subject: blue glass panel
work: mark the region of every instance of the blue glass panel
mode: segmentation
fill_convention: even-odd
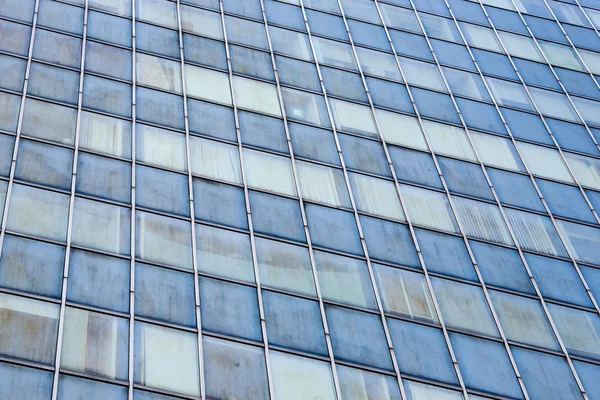
[[[585,73],[570,70],[561,68],[553,68],[561,80],[567,91],[571,94],[576,94],[596,99],[600,99],[600,91],[594,82],[593,78],[589,75]]]
[[[331,335],[333,351],[337,359],[389,370],[393,368],[387,343],[381,320],[378,315],[355,311],[339,307],[326,306],[325,310]]]
[[[92,109],[127,117],[131,117],[132,101],[132,89],[131,85],[89,75],[85,75],[84,79],[83,96],[83,106]],[[147,89],[138,88],[138,105],[139,103],[141,91]],[[138,107],[138,117],[142,116],[142,107]]]
[[[363,84],[362,79],[360,75],[332,68],[321,66],[321,72],[327,93],[327,94],[367,103],[368,99]]]
[[[438,162],[450,191],[491,200],[494,200],[488,184],[480,166],[478,165],[456,160],[443,157],[439,157]]]
[[[415,6],[419,11],[425,11],[433,13],[439,14],[450,17],[450,13],[444,3],[436,0],[414,0]]]
[[[600,298],[600,269],[592,268],[593,267],[580,266],[581,271],[595,299]]]
[[[394,146],[388,146],[388,150],[398,179],[441,189],[443,188],[431,154]]]
[[[566,217],[580,220],[592,223],[597,223],[590,209],[578,188],[553,182],[537,179],[537,184],[545,199],[550,209],[553,214]]]
[[[354,41],[356,44],[363,45],[384,50],[391,50],[388,39],[382,26],[375,25],[348,19],[347,22]]]
[[[12,90],[20,92],[23,90],[24,78],[25,78],[26,60],[1,54],[0,55],[0,88]]]
[[[229,48],[232,66],[232,71],[236,73],[252,76],[267,80],[274,81],[275,79],[271,58],[268,53],[230,44]]]
[[[563,358],[557,356],[525,349],[521,348],[513,347],[512,352],[523,379],[531,400],[560,400],[581,398],[581,394],[573,376],[567,363]]]
[[[475,241],[470,241],[470,247],[477,262],[483,279],[486,284],[497,286],[525,293],[535,294],[529,277],[518,253],[514,250]]]
[[[0,262],[0,286],[12,289],[56,298],[60,298],[61,292],[65,253],[64,247],[14,236],[5,235]]]
[[[223,42],[188,34],[183,34],[184,59],[188,61],[217,68],[227,70],[227,63],[225,47]]]
[[[355,169],[368,172],[379,175],[392,177],[381,143],[348,135],[339,134],[338,137],[346,165],[349,168]]]
[[[585,389],[588,396],[589,400],[600,400],[600,380],[598,380],[598,376],[600,376],[600,366],[598,365],[586,363],[579,361],[573,361],[574,365],[580,379]]]
[[[457,358],[466,387],[472,389],[508,397],[522,399],[523,395],[517,380],[507,353],[503,345],[499,343],[454,333],[450,333],[450,339]]]
[[[289,85],[314,91],[321,91],[320,83],[315,64],[285,57],[276,55],[275,57],[280,81],[284,85]]]
[[[501,203],[534,210],[544,212],[545,210],[538,194],[529,177],[519,174],[491,168],[487,168],[487,172],[494,187]]]
[[[326,130],[308,126],[295,123],[289,123],[289,129],[295,156],[307,158],[332,164],[339,165],[340,161],[336,146],[335,139],[332,132]]]
[[[302,242],[306,241],[299,205],[297,201],[277,196],[253,191],[249,191],[249,198],[252,215],[253,224],[255,232]]]
[[[188,186],[188,179],[187,175],[179,174],[145,166],[136,165],[136,205],[164,212],[186,216],[190,216]]]
[[[422,229],[416,229],[415,231],[422,253],[425,264],[428,270],[433,272],[437,272],[445,275],[457,277],[469,280],[476,281],[477,277],[468,253],[463,241],[461,238]]]
[[[46,400],[51,398],[53,375],[51,371],[46,371],[24,367],[6,363],[0,363],[0,388],[3,398],[8,399]]]
[[[76,192],[97,197],[129,203],[131,195],[131,164],[127,162],[117,160],[82,152],[78,154],[78,167],[77,171],[78,177],[76,181]]]
[[[390,29],[389,33],[397,53],[406,55],[431,61],[433,61],[433,57],[431,52],[424,37],[420,35],[413,34]]]
[[[223,106],[204,102],[188,98],[189,126],[190,132],[221,138],[226,140],[237,141],[235,126],[233,109]]]
[[[28,140],[20,140],[16,167],[15,170],[15,178],[66,190],[70,189],[73,166],[73,151],[62,147],[52,146]]]
[[[560,86],[551,71],[548,65],[517,58],[512,58],[524,81],[529,84],[542,86],[554,89],[561,90]]]
[[[0,130],[4,130],[12,132],[16,131],[19,114],[21,103],[21,96],[14,95],[0,92],[0,105],[2,106],[0,109]]]
[[[561,148],[590,154],[598,156],[600,152],[594,143],[591,137],[584,126],[557,120],[546,118],[547,123]]]
[[[549,134],[540,117],[536,115],[510,109],[502,108],[501,112],[505,119],[512,134],[517,138],[553,145],[554,144]]]
[[[340,17],[312,10],[306,10],[306,13],[310,28],[312,33],[339,39],[345,41],[349,40],[347,34],[343,19]]]
[[[180,129],[184,129],[183,112],[183,99],[178,96],[140,87],[137,87],[137,118],[149,122],[172,127]]]
[[[408,226],[361,215],[360,220],[370,256],[374,259],[403,265],[420,269],[420,263],[409,231]]]
[[[194,298],[194,283],[192,274],[136,263],[135,278],[135,314],[141,316],[172,323],[195,327],[196,323],[196,318]]]
[[[483,73],[487,75],[494,75],[505,78],[517,80],[518,78],[514,69],[507,56],[488,51],[473,48],[472,50],[474,57],[478,63]]]
[[[8,177],[9,175],[12,159],[15,138],[13,136],[5,135],[0,135],[0,176]]]
[[[292,6],[284,3],[272,0],[265,0],[264,4],[268,22],[300,30],[305,31],[305,26],[301,8]]]
[[[58,399],[63,400],[73,400],[77,399],[96,400],[112,399],[117,400],[126,400],[128,390],[126,386],[122,386],[95,381],[67,375],[60,375],[58,385]]]
[[[465,69],[475,72],[477,71],[465,46],[433,39],[430,40],[430,41],[440,63]]]
[[[28,94],[41,97],[59,101],[76,105],[78,96],[79,84],[79,73],[73,71],[37,63],[31,63],[30,75],[30,79],[27,92]]]
[[[67,32],[80,35],[83,33],[84,8],[71,6],[63,3],[51,0],[40,0],[39,4],[37,26],[45,26]]]
[[[239,111],[238,114],[242,142],[245,144],[279,152],[288,153],[288,148],[283,121],[279,119],[264,116],[244,111]]]
[[[452,10],[454,15],[457,19],[466,21],[473,22],[484,25],[489,25],[486,17],[480,5],[478,4],[463,0],[449,0],[449,4]]]
[[[491,105],[465,99],[457,98],[456,101],[461,111],[466,123],[469,127],[505,134],[506,134],[506,131],[498,113],[496,109]]]
[[[388,108],[414,114],[414,110],[409,98],[408,93],[404,85],[369,77],[365,77],[366,81],[371,94],[374,105]]]
[[[529,35],[529,34],[518,13],[499,8],[491,7],[486,6],[486,10],[489,16],[494,24],[496,28],[500,29],[514,32],[519,33],[525,35]]]
[[[307,219],[313,245],[351,253],[351,254],[362,255],[362,247],[353,213],[307,203],[305,207]]]
[[[588,307],[592,307],[591,302],[575,268],[571,263],[527,253],[526,252],[525,257],[535,279],[543,296],[547,298]]]
[[[262,337],[256,289],[250,287],[202,277],[199,281],[200,300],[202,317],[202,328],[209,331],[235,336],[251,340],[261,341]]]
[[[0,15],[13,19],[31,23],[33,19],[35,4],[35,0],[0,0]]]
[[[197,220],[202,220],[230,226],[242,229],[248,229],[248,224],[245,205],[244,193],[242,188],[221,183],[195,178],[193,182],[195,216]]]
[[[131,47],[132,33],[132,25],[130,20],[94,11],[88,11],[88,20],[87,37],[96,39],[128,47]]]
[[[457,124],[460,124],[460,120],[450,96],[418,88],[412,88],[411,90],[417,106],[422,116],[432,118]]]
[[[179,41],[178,32],[176,31],[147,24],[138,22],[136,22],[136,47],[141,50],[172,57],[179,58]]]
[[[19,55],[27,56],[28,52],[31,32],[31,27],[4,20],[0,20],[0,50]]]
[[[327,349],[322,321],[318,302],[267,291],[262,291],[265,310],[265,316],[269,343],[273,345],[327,356]]]
[[[418,377],[436,380],[447,383],[456,384],[457,380],[448,349],[441,330],[430,327],[397,320],[388,319],[388,325],[400,371],[405,374],[412,375]]]
[[[224,0],[223,3],[224,11],[229,13],[241,15],[249,18],[258,19],[262,20],[262,12],[259,0],[248,0],[244,1],[232,0]]]
[[[545,39],[564,43],[569,44],[565,36],[560,29],[559,25],[555,21],[528,15],[525,15],[524,18],[533,33],[536,38]]]
[[[583,27],[571,25],[563,23],[562,26],[573,43],[577,47],[585,48],[590,49],[596,51],[600,51],[600,39],[593,30],[584,28]]]
[[[129,313],[130,275],[130,261],[126,259],[121,259],[79,250],[73,249],[70,256],[69,275],[69,283],[67,291],[67,300],[94,307],[104,308],[119,312]]]

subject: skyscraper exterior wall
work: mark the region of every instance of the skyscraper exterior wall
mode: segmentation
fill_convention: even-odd
[[[0,0],[0,400],[157,400],[180,399],[223,400],[600,400],[600,110],[600,1],[591,0]]]

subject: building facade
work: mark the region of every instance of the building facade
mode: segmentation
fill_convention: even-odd
[[[600,124],[600,2],[593,0],[4,0],[0,4],[0,400],[155,400],[178,399],[227,400],[541,400],[600,399]]]

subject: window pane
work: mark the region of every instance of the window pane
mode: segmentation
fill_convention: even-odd
[[[196,318],[194,302],[194,283],[192,274],[137,263],[135,273],[135,314],[140,316],[176,324],[192,327],[196,327]]]
[[[140,165],[136,165],[136,205],[141,207],[153,209],[159,211],[185,216],[190,216],[188,186],[188,179],[187,175],[173,173],[162,170],[147,167]]]
[[[79,145],[81,149],[86,149],[95,151],[106,154],[129,158],[131,153],[131,123],[127,121],[122,120],[88,112],[82,111],[81,115]]]
[[[549,306],[550,312],[568,352],[573,355],[595,359],[600,359],[600,320],[596,314],[556,305],[551,304]]]
[[[328,363],[288,354],[272,351],[271,354],[271,365],[275,398],[279,399],[300,400],[311,398],[316,398],[326,400],[334,400],[335,398],[331,368]]]
[[[346,188],[343,174],[341,170],[336,169],[315,164],[298,161],[297,165],[298,176],[302,190],[302,194],[305,199],[312,200],[323,203],[336,206],[350,207],[350,199]]]
[[[509,209],[506,212],[508,219],[519,244],[523,249],[535,251],[553,255],[566,256],[563,246],[549,218],[535,214]]]
[[[0,353],[9,357],[38,362],[47,365],[54,365],[59,315],[59,305],[6,294],[0,294],[0,349]]]
[[[79,84],[79,73],[73,71],[50,66],[34,62],[31,66],[30,75],[30,81],[27,93],[31,95],[37,96],[71,104],[76,105],[77,101]]]
[[[186,91],[189,96],[196,97],[229,105],[232,105],[231,93],[229,85],[229,76],[225,73],[197,67],[185,63]]]
[[[417,256],[416,249],[407,225],[396,223],[391,221],[378,219],[361,215],[359,218],[366,241],[370,258],[415,268],[420,268],[419,258]]]
[[[132,102],[131,85],[89,75],[84,76],[84,84],[83,105],[84,107],[125,117],[131,117]],[[140,118],[143,115],[140,111]]]
[[[199,287],[202,318],[202,329],[211,332],[261,342],[262,338],[257,292],[255,288],[226,282],[219,280],[200,277],[199,282]]]
[[[574,182],[570,174],[561,158],[559,153],[555,150],[544,147],[534,145],[520,142],[517,142],[518,149],[522,155],[525,162],[533,174],[553,179],[569,182]]]
[[[263,286],[287,290],[298,293],[308,295],[316,295],[313,276],[308,252],[306,248],[292,245],[282,242],[269,240],[257,237],[255,241],[259,272]]]
[[[136,256],[151,261],[168,264],[188,269],[192,269],[191,262],[191,228],[189,222],[157,215],[140,211],[136,211]]]
[[[381,295],[384,309],[386,313],[403,317],[434,323],[439,323],[435,310],[433,302],[423,275],[418,273],[408,271],[378,264],[374,264],[373,267]]]
[[[36,31],[33,50],[33,58],[36,59],[79,69],[81,61],[81,54],[82,40],[77,38],[40,29]]]
[[[198,365],[198,344],[196,334],[135,321],[135,334],[134,341],[135,345],[134,356],[134,381],[144,385],[173,391],[195,396],[200,396]]]
[[[466,235],[471,237],[509,245],[513,243],[509,232],[498,207],[494,205],[454,196],[452,196],[456,210],[457,216],[460,220]]]
[[[367,265],[364,261],[332,254],[320,251],[315,251],[314,254],[316,267],[318,272],[319,282],[323,298],[331,301],[353,305],[372,309],[376,308],[376,304],[372,286],[370,279]]]
[[[3,88],[20,92],[23,90],[24,80],[25,77],[26,61],[18,58],[5,55],[0,55],[0,87]]]
[[[0,261],[0,285],[12,289],[58,298],[61,292],[65,253],[64,247],[9,235],[5,235]]]
[[[353,173],[349,173],[349,177],[353,190],[357,208],[358,210],[377,215],[397,220],[404,221],[405,217],[398,195],[396,188],[393,182],[364,175]]]
[[[451,232],[458,232],[458,226],[451,211],[449,203],[445,194],[405,185],[401,185],[401,191],[404,197],[408,214],[413,223],[424,226],[443,230]]]
[[[107,42],[129,47],[131,47],[132,35],[132,25],[130,20],[90,10],[88,13],[88,24],[87,37],[102,40]]]
[[[250,240],[248,235],[235,232],[202,225],[198,225],[196,229],[198,257],[198,270],[207,273],[215,275],[228,277],[250,282],[254,282],[254,274],[250,244]]]
[[[238,147],[210,140],[194,137],[190,137],[190,149],[191,167],[192,173],[202,176],[242,184]]]
[[[473,142],[474,147],[483,163],[489,165],[516,171],[524,171],[517,152],[513,145],[509,140],[495,136],[481,133],[470,132],[470,136]]]
[[[17,163],[15,170],[15,178],[21,180],[37,183],[65,190],[70,189],[72,177],[73,151],[65,148],[55,146],[51,146],[37,142],[26,140],[21,140],[19,144]]]
[[[355,133],[371,137],[377,137],[377,132],[371,111],[368,107],[336,99],[329,99],[331,109],[336,126],[336,129],[352,133]]]
[[[66,240],[68,211],[69,207],[69,196],[18,184],[13,185],[11,199],[7,223],[7,229],[40,237],[62,241]]]
[[[58,383],[58,399],[65,400],[79,398],[84,398],[87,400],[100,400],[108,398],[116,400],[123,400],[127,399],[127,387],[115,385],[61,374]]]
[[[260,348],[204,336],[203,341],[203,352],[205,367],[204,367],[207,397],[218,399],[242,398],[249,398],[259,400],[269,400],[269,392],[267,383],[264,351]],[[237,379],[230,379],[233,375]]]
[[[301,91],[286,88],[282,88],[282,95],[286,114],[288,118],[311,123],[325,127],[329,127],[330,124],[324,100],[322,96],[317,95]]]
[[[453,391],[435,386],[404,380],[404,386],[407,393],[407,400],[430,400],[434,399],[439,400],[459,400],[464,397],[458,392]],[[477,400],[475,395],[469,395],[470,400]]]
[[[387,111],[376,109],[375,114],[380,130],[382,138],[388,143],[396,144],[410,147],[422,150],[426,150],[427,146],[419,125],[416,118]]]
[[[340,390],[341,394],[345,400],[400,400],[401,396],[398,387],[398,381],[393,377],[375,373],[338,365],[337,368],[338,378],[340,382]]]
[[[76,198],[74,207],[73,216],[72,239],[75,244],[87,247],[116,253],[129,254],[130,250],[130,212],[127,208],[115,206],[82,198]]]
[[[235,97],[237,106],[243,108],[276,116],[282,116],[281,112],[277,91],[275,86],[242,77],[234,76],[232,81],[235,91]]]
[[[182,92],[181,79],[181,68],[180,63],[165,59],[140,53],[136,53],[136,81],[140,84],[178,93]]]
[[[324,331],[318,302],[268,291],[263,291],[266,324],[269,342],[271,345],[327,356],[327,349]]]
[[[542,89],[530,87],[529,91],[534,101],[542,114],[552,117],[568,120],[568,121],[579,122],[579,118],[575,112],[575,111],[564,94],[549,91]]]
[[[0,93],[0,129],[12,132],[16,132],[17,126],[18,116],[20,108],[21,97],[14,95],[6,93]],[[26,130],[23,128],[23,133]]]
[[[22,134],[56,142],[66,145],[73,146],[75,139],[76,118],[77,110],[70,108],[27,98],[25,102],[25,107],[23,119]],[[0,104],[7,106],[7,111],[10,111],[10,104],[5,105],[0,96]],[[12,129],[5,127],[6,131]],[[15,111],[18,112],[18,104]],[[81,126],[84,128],[85,124]]]
[[[164,25],[173,28],[177,28],[177,11],[175,5],[168,1],[162,0],[136,0],[136,18],[152,22],[160,25]]]
[[[433,277],[432,282],[433,288],[439,303],[440,309],[445,323],[450,327],[476,332],[489,336],[499,336],[490,311],[487,304],[482,290],[475,286],[460,284],[455,282]]]
[[[392,365],[389,350],[380,317],[374,314],[370,314],[332,306],[326,306],[325,310],[330,331],[333,349],[337,359],[375,367],[388,370],[392,370]]]
[[[69,283],[67,289],[67,300],[86,305],[127,313],[129,312],[130,274],[130,261],[125,259],[109,257],[104,255],[72,249],[70,257],[69,274]]]
[[[64,330],[62,342],[61,367],[68,369],[116,379],[126,380],[128,375],[128,346],[129,324],[127,319],[114,317],[71,307],[67,307],[65,311]]]
[[[223,38],[223,30],[221,21],[221,17],[219,13],[210,12],[189,6],[182,5],[180,8],[182,30],[190,32],[204,36],[222,40]]]
[[[39,370],[6,363],[0,363],[0,389],[7,399],[16,398],[24,398],[34,400],[45,400],[51,397],[52,385],[52,372]]]
[[[131,164],[121,161],[81,152],[78,154],[78,178],[76,181],[76,192],[97,197],[129,203],[131,195]]]
[[[292,196],[296,196],[296,189],[294,183],[290,159],[248,149],[244,149],[243,153],[247,182],[249,186]]]
[[[179,96],[147,89],[139,86],[136,90],[137,115],[138,119],[161,125],[167,126],[183,130],[184,126],[183,99]]]
[[[557,349],[558,346],[550,325],[544,314],[541,304],[534,300],[521,297],[500,292],[490,291],[490,296],[502,327],[508,339],[536,346]]]
[[[302,218],[299,203],[295,200],[268,194],[254,191],[249,191],[250,208],[251,208],[255,232],[300,242],[306,242],[305,230],[302,222]]]

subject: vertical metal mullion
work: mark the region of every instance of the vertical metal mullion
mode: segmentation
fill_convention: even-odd
[[[592,27],[592,29],[596,32],[598,36],[600,36],[600,32],[593,21],[592,20],[589,16],[586,10],[586,7],[584,7],[580,4],[579,0],[574,0],[577,5],[585,17]],[[597,78],[596,80],[594,76],[594,78],[598,84]]]
[[[225,44],[228,74],[230,85],[230,90],[234,114],[235,126],[238,151],[240,159],[240,164],[246,211],[248,222],[250,238],[252,261],[256,286],[261,326],[261,333],[262,331],[268,385],[270,398],[274,400],[274,393],[267,333],[262,293],[262,289],[260,281],[252,217],[249,198],[249,191],[246,179],[243,154],[243,149],[239,124],[238,111],[235,94],[233,79],[233,75],[225,18],[223,0],[219,0],[219,7],[223,31],[223,39]]]
[[[204,400],[206,397],[204,379],[204,365],[200,300],[198,276],[197,250],[196,245],[196,231],[194,201],[193,182],[191,169],[190,148],[189,117],[187,99],[184,52],[183,43],[183,35],[181,17],[181,7],[180,0],[176,0],[177,12],[181,76],[184,114],[185,139],[186,151],[186,165],[188,180],[189,202],[191,223],[192,249],[192,255],[194,279],[194,294],[195,302],[196,324],[198,332],[197,336],[199,377],[201,399]]]
[[[131,0],[132,36],[132,114],[131,137],[131,190],[130,243],[130,274],[129,297],[129,320],[128,379],[128,399],[133,400],[134,392],[133,388],[134,384],[134,347],[135,343],[134,339],[135,315],[135,265],[136,243],[136,174],[135,170],[136,164],[136,122],[137,124],[136,93],[137,88],[136,81],[137,77],[136,64],[136,0]]]
[[[26,98],[30,75],[30,71],[32,62],[33,48],[37,24],[39,4],[39,0],[35,0],[33,19],[31,29],[30,41],[29,43],[26,68],[20,104],[15,140],[13,149],[6,195],[2,212],[0,231],[0,255],[2,251],[7,222],[8,210],[10,203],[11,196],[14,183],[14,178],[21,133],[23,121]]]
[[[273,49],[266,12],[263,0],[260,0],[263,16],[271,60],[273,67],[280,108],[281,109],[288,149],[290,154],[292,170],[295,186],[299,201],[302,221],[307,240],[309,257],[321,316],[330,362],[337,399],[341,400],[341,392],[339,382],[328,324],[321,290],[314,255],[314,251],[308,225],[302,193],[290,134],[289,127],[284,105],[280,82]]]
[[[512,239],[517,249],[541,304],[551,326],[563,354],[567,361],[584,399],[588,398],[577,374],[559,333],[555,325],[542,295],[526,260],[509,221],[507,217],[503,206],[499,200],[497,194],[489,177],[485,166],[481,161],[477,152],[472,142],[469,132],[463,118],[459,113],[462,122],[467,133],[467,136],[476,155],[488,184],[490,188],[503,219],[508,229]],[[444,0],[452,18],[477,70],[500,117],[504,126],[507,131],[524,166],[545,207],[554,225],[555,222],[552,215],[549,210],[533,177],[516,145],[516,142],[504,118],[494,97],[489,88],[484,76],[481,71],[479,66],[475,59],[450,6],[446,0]],[[539,110],[536,105],[526,86],[513,63],[513,65],[532,103],[540,115]],[[449,90],[449,88],[442,70],[440,66],[440,72]],[[507,55],[506,50],[498,35],[499,41]],[[511,362],[515,362],[512,358],[512,353],[509,348],[509,355],[511,358]],[[457,107],[451,91],[449,91],[455,105]],[[543,124],[548,128],[543,117],[542,115]],[[514,363],[513,367],[518,371],[518,367]],[[485,288],[486,297],[488,297],[487,290]],[[512,59],[509,54],[509,58],[512,64]],[[495,313],[493,307],[491,312]],[[577,265],[573,260],[575,267]],[[469,247],[472,258],[472,253]]]
[[[52,390],[52,400],[56,400],[58,392],[58,385],[62,347],[64,328],[64,322],[70,258],[72,233],[76,183],[81,119],[85,62],[86,50],[88,7],[88,0],[84,0],[83,32],[81,53],[80,72],[78,91],[78,98],[74,147],[74,153],[71,182],[70,196],[67,225],[67,231],[65,255],[62,284],[61,300],[58,326],[57,345]]]

